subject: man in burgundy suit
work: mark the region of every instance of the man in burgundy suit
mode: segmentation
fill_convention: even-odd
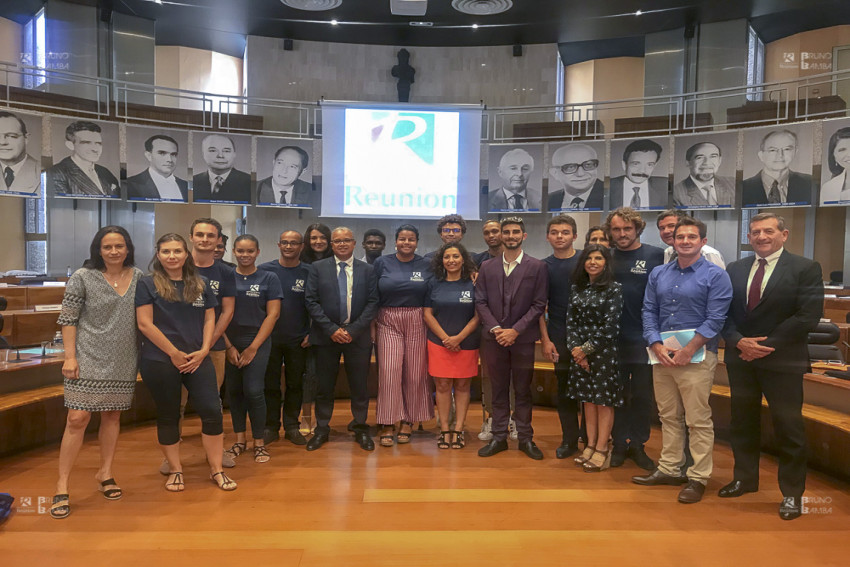
[[[513,416],[518,433],[519,449],[534,460],[542,460],[543,454],[533,441],[531,383],[533,372],[535,343],[539,338],[539,318],[543,314],[548,298],[548,274],[545,262],[524,254],[522,245],[527,236],[522,219],[517,217],[507,217],[500,222],[504,252],[499,261],[495,258],[482,264],[475,286],[475,306],[483,326],[482,333],[481,354],[492,384],[492,441],[478,451],[479,456],[489,457],[507,449],[508,425],[510,414],[509,390],[512,382],[515,392],[515,407]]]

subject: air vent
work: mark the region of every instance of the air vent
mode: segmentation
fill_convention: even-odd
[[[283,4],[296,9],[310,11],[327,11],[338,7],[342,4],[342,0],[281,0]]]
[[[463,13],[474,15],[492,15],[501,13],[510,9],[513,4],[512,0],[452,0],[452,5],[454,9]]]

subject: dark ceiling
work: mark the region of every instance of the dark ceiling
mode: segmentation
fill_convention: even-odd
[[[560,43],[562,52],[581,52],[583,59],[631,54],[642,47],[645,33],[684,28],[688,24],[747,18],[766,43],[797,32],[850,22],[850,0],[583,0],[513,0],[513,7],[504,13],[491,16],[471,16],[454,11],[449,0],[429,0],[425,17],[394,17],[390,12],[390,0],[343,0],[341,7],[325,12],[302,11],[285,6],[280,0],[161,0],[70,0],[77,3],[97,5],[107,18],[110,10],[156,20],[156,42],[160,45],[180,45],[214,50],[237,56],[242,56],[246,35],[270,36],[302,40],[418,46],[452,46]],[[3,0],[0,4],[0,15],[23,23],[41,7],[43,0]],[[411,27],[410,21],[432,21],[432,27]],[[329,25],[332,18],[340,23],[335,26]]]

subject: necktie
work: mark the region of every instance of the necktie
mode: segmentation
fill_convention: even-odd
[[[641,201],[639,191],[640,193],[640,187],[633,187],[634,194],[631,199],[630,203],[630,207],[636,209],[641,207]]]
[[[716,191],[713,183],[707,186],[706,188],[708,196],[707,201],[710,206],[716,206],[717,204]]]
[[[522,196],[517,194],[513,196],[514,204],[514,209],[524,209],[523,197]]]
[[[578,209],[582,208],[581,205],[583,201],[583,199],[579,197],[574,197],[570,203],[571,208],[578,208]]]
[[[753,277],[748,294],[747,309],[748,313],[752,311],[759,302],[761,297],[761,288],[765,272],[765,268],[767,261],[760,257],[758,260],[759,265]]]
[[[220,176],[216,176],[215,179],[215,183],[212,191],[214,195],[215,194],[217,193],[221,190],[223,183],[223,178]]]
[[[677,260],[678,255],[676,251],[674,249],[668,262],[673,262]]]
[[[288,192],[286,191],[282,191],[280,199],[280,204],[286,204],[286,196]]]
[[[5,184],[7,188],[11,188],[15,177],[14,172],[11,168],[7,166],[4,171],[4,176]]]
[[[781,203],[781,195],[779,190],[778,181],[774,180],[772,184],[768,195],[768,199],[769,203]]]
[[[347,264],[344,262],[339,262],[339,271],[338,278],[340,301],[340,324],[344,323],[348,317],[348,310],[347,306],[348,294],[348,279],[346,269]]]

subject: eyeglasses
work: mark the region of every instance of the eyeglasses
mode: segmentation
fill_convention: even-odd
[[[346,238],[348,239],[335,239],[330,242],[334,245],[338,245],[351,244],[357,241],[354,240],[356,239],[350,238]]]
[[[285,241],[283,240],[279,242],[280,245],[284,247],[290,246],[294,247],[299,246],[303,243],[300,241]]]
[[[579,166],[585,171],[591,171],[598,168],[599,163],[599,159],[592,159],[582,162],[581,164],[571,163],[564,164],[560,166],[553,166],[553,168],[558,169],[565,174],[572,174],[578,171]]]
[[[462,232],[462,228],[445,228],[445,227],[441,229],[442,233],[449,234],[454,233],[452,234],[457,234]]]

